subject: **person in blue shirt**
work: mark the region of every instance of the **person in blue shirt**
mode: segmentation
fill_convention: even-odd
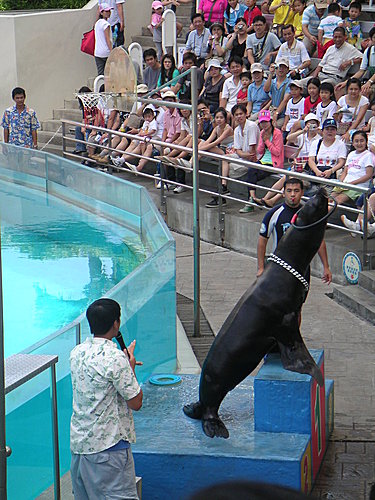
[[[256,122],[258,115],[259,111],[270,101],[269,93],[264,90],[264,85],[265,83],[263,69],[261,63],[253,63],[251,66],[251,73],[253,81],[250,85],[248,89],[248,96],[247,94],[248,101],[247,108],[249,119]]]
[[[224,13],[224,25],[226,33],[229,34],[234,32],[234,27],[239,17],[243,17],[244,13],[247,9],[246,5],[241,3],[237,0],[228,0],[228,4]]]
[[[291,79],[287,76],[289,71],[289,62],[285,59],[280,59],[277,66],[275,64],[271,65],[268,77],[264,84],[264,90],[269,93],[271,100],[270,110],[272,114],[272,118],[274,125],[278,128],[282,127],[284,119],[286,105],[290,97],[290,85]]]

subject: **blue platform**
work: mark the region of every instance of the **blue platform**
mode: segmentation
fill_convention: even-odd
[[[144,393],[144,405],[141,411],[134,414],[138,442],[133,447],[137,475],[142,476],[143,497],[154,499],[182,499],[199,489],[224,480],[247,479],[279,484],[307,492],[311,491],[313,474],[312,446],[310,428],[304,423],[305,432],[275,432],[254,430],[254,385],[262,384],[262,378],[271,376],[283,385],[291,383],[292,392],[296,379],[305,378],[302,384],[313,384],[312,377],[286,372],[277,360],[272,357],[259,371],[256,379],[249,377],[227,395],[220,408],[220,415],[230,433],[229,440],[208,438],[203,432],[201,422],[187,418],[182,411],[183,405],[198,400],[199,375],[183,375],[181,385],[161,387],[145,383],[143,387]],[[268,397],[255,398],[256,414],[260,414],[257,406],[263,406],[263,413],[273,413],[266,409],[270,402],[274,403],[274,397],[267,389]],[[293,401],[290,409],[285,405],[280,407],[280,412],[285,415],[278,420],[288,422],[297,402]],[[333,383],[327,383],[327,389],[331,395],[332,419],[333,415]],[[328,418],[324,414],[324,436],[328,435]],[[279,392],[275,385],[271,392]],[[298,427],[297,417],[293,427]],[[283,380],[285,374],[291,380]],[[313,352],[314,357],[320,354]],[[276,407],[274,413],[279,413]]]

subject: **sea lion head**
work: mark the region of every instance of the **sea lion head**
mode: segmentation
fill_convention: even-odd
[[[327,220],[325,217],[328,212],[328,194],[324,188],[320,188],[318,192],[313,197],[309,199],[293,218],[291,222],[297,227],[304,228],[316,223],[319,224],[319,220],[325,226]]]

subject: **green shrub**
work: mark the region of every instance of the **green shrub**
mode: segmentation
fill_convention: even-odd
[[[0,10],[21,10],[44,9],[71,9],[82,8],[87,2],[87,0],[0,0]]]

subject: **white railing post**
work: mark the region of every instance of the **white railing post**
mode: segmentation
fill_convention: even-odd
[[[143,53],[142,48],[140,44],[136,42],[134,42],[129,45],[128,49],[128,53],[132,61],[137,63],[138,64],[141,71],[142,73],[143,61]]]
[[[162,24],[162,44],[163,54],[167,53],[167,48],[172,47],[172,51],[175,61],[177,61],[176,57],[177,55],[176,48],[177,44],[176,39],[177,39],[176,34],[176,18],[175,13],[170,9],[164,10],[163,17],[164,21]]]

